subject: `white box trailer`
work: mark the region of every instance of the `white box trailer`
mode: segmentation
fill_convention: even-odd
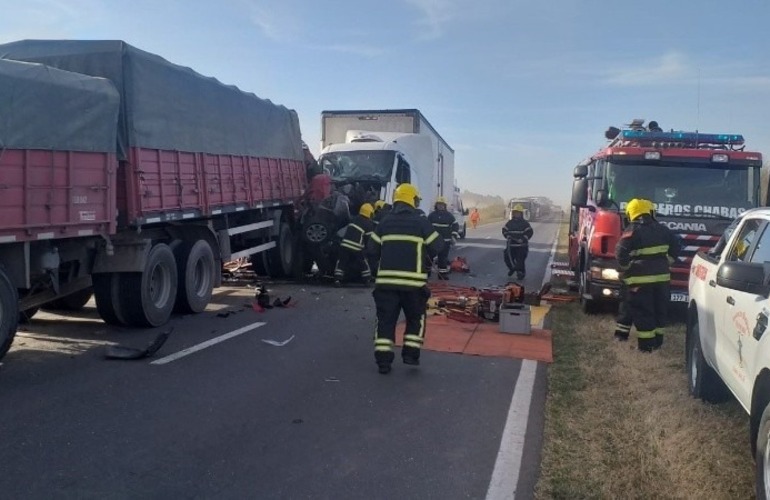
[[[414,171],[423,200],[421,208],[427,212],[431,211],[437,196],[444,196],[448,202],[450,210],[457,212],[461,210],[455,188],[454,151],[422,114],[418,109],[404,109],[402,110],[343,110],[322,112],[321,156],[332,151],[339,155],[343,151],[370,150],[375,149],[401,152],[410,160],[410,168]],[[388,181],[381,186],[379,196],[390,202],[395,183],[398,165],[395,161],[393,170],[388,173]],[[430,139],[430,149],[428,152],[425,139],[412,139],[412,134]]]

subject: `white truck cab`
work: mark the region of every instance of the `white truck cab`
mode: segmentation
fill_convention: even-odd
[[[756,464],[757,497],[763,499],[770,498],[770,333],[767,326],[770,309],[770,208],[757,208],[744,213],[733,222],[710,253],[699,253],[694,257],[690,271],[686,351],[689,392],[692,396],[717,403],[732,393],[750,416],[751,442]]]

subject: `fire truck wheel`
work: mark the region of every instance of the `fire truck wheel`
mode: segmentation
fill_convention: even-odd
[[[175,310],[185,313],[194,313],[203,312],[211,299],[214,280],[215,264],[213,252],[208,242],[204,240],[198,240],[193,242],[185,242],[179,250],[177,259],[178,287]]]
[[[92,275],[93,288],[97,309],[99,315],[105,323],[118,326],[127,324],[123,312],[120,301],[120,290],[122,282],[122,277],[120,273],[101,273]]]
[[[686,334],[686,367],[688,375],[688,388],[691,396],[712,403],[719,403],[725,401],[729,396],[728,390],[717,373],[708,365],[703,355],[699,334],[699,326],[697,314],[693,314],[687,321]]]
[[[18,294],[17,290],[13,285],[7,275],[4,268],[0,265],[0,358],[2,358],[9,349],[15,335],[17,328],[19,315],[18,304]]]
[[[93,295],[93,291],[91,288],[87,288],[55,300],[43,306],[43,310],[54,310],[77,311],[81,310],[86,305]]]
[[[598,311],[598,305],[596,300],[590,299],[586,297],[588,288],[587,273],[582,271],[580,274],[579,286],[579,290],[580,304],[582,312],[586,314],[596,314]]]
[[[149,252],[143,273],[124,273],[125,285],[120,288],[121,305],[124,309],[125,318],[132,326],[145,327],[155,327],[165,324],[170,317],[176,301],[178,280],[177,265],[172,250],[165,243],[157,243]]]

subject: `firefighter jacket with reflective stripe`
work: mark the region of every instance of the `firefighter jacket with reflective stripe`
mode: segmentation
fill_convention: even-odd
[[[624,282],[629,285],[639,285],[666,282],[670,281],[670,263],[679,255],[680,245],[678,237],[666,227],[647,216],[642,216],[631,224],[622,235],[616,247],[616,257],[620,266]]]
[[[428,219],[432,224],[434,228],[444,240],[446,242],[451,242],[452,238],[459,238],[459,225],[452,214],[446,210],[436,210],[428,215]]]
[[[397,202],[386,218],[382,219],[369,240],[367,251],[379,264],[375,286],[379,288],[403,290],[413,290],[425,286],[427,281],[427,274],[424,269],[424,253],[427,252],[430,257],[437,255],[446,244],[425,216],[419,211],[402,202]]]
[[[340,246],[354,252],[362,252],[365,248],[369,238],[373,232],[374,226],[371,220],[359,214],[355,216],[347,226],[342,240]]]
[[[515,218],[509,220],[502,229],[502,234],[508,241],[508,245],[512,247],[517,247],[528,246],[528,241],[533,235],[533,230],[529,222],[522,218]]]

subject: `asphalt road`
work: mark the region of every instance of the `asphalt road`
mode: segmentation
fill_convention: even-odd
[[[373,358],[374,311],[370,288],[332,288],[326,285],[269,283],[272,297],[292,297],[296,306],[259,313],[247,307],[255,291],[242,285],[219,289],[208,312],[172,319],[173,334],[154,358],[135,361],[105,360],[105,346],[116,344],[144,347],[166,328],[135,330],[109,327],[99,321],[92,302],[75,317],[40,312],[23,330],[0,368],[0,490],[2,498],[384,498],[484,498],[490,490],[490,482],[496,463],[506,477],[518,477],[516,498],[530,498],[537,478],[542,429],[546,366],[538,362],[528,409],[520,470],[515,470],[497,454],[512,446],[510,436],[501,442],[523,361],[425,352],[419,368],[396,364],[391,375],[378,375]],[[472,273],[452,276],[454,281],[482,286],[503,284],[508,280],[502,258],[501,223],[470,230],[453,253],[467,257]],[[558,223],[535,223],[525,287],[539,289]],[[180,352],[231,332],[231,337],[179,358]],[[222,318],[219,311],[238,311]]]

